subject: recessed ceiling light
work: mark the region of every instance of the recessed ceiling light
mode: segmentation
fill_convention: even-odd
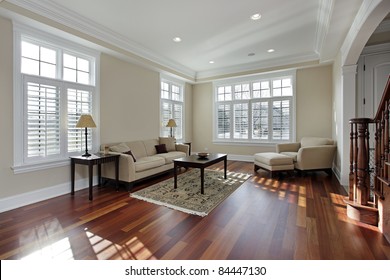
[[[274,49],[270,49],[266,51],[269,53],[271,53],[275,51]]]
[[[183,40],[179,37],[174,37],[173,40],[174,42],[178,42],[177,43],[182,41]]]
[[[255,14],[253,14],[250,18],[255,21],[260,19],[261,18],[261,14],[257,13]]]
[[[256,54],[254,53],[249,53],[248,56],[254,56]]]
[[[210,64],[214,64],[216,62],[212,60],[209,61]]]

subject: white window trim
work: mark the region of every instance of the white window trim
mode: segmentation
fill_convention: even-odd
[[[164,82],[171,84],[173,84],[180,87],[182,92],[182,101],[176,103],[181,103],[183,107],[182,110],[182,139],[175,139],[181,142],[185,142],[185,91],[185,84],[184,82],[174,78],[168,76],[162,75],[160,75],[159,91],[160,109],[160,126],[165,125],[164,123],[163,125],[162,110],[163,98],[161,98],[161,83]],[[176,102],[172,100],[171,100],[170,101],[174,103]],[[161,134],[161,126],[160,128],[160,136]]]
[[[95,65],[91,67],[91,75],[95,79],[90,82],[94,85],[93,109],[92,113],[95,121],[98,125],[100,122],[100,89],[99,85],[100,77],[100,52],[96,51],[73,42],[53,35],[40,30],[35,29],[23,24],[13,21],[14,36],[13,41],[14,45],[13,74],[13,112],[14,162],[12,168],[15,174],[44,170],[50,168],[65,166],[69,166],[70,162],[68,158],[52,159],[34,163],[25,163],[24,156],[24,110],[23,75],[21,72],[21,43],[22,37],[29,37],[44,42],[48,45],[52,44],[58,48],[59,45],[65,52],[76,54],[82,57],[94,59]],[[98,151],[100,146],[100,130],[99,125],[92,130],[94,139],[93,143],[92,152]]]
[[[296,94],[297,96],[296,87],[296,69],[291,70],[279,71],[256,75],[226,79],[213,82],[213,140],[213,144],[222,145],[234,145],[259,146],[257,145],[269,146],[273,145],[277,143],[288,142],[296,142]],[[292,76],[292,86],[293,90],[292,103],[293,109],[291,122],[291,126],[292,130],[291,137],[292,139],[287,141],[279,140],[269,141],[271,140],[235,139],[221,139],[217,138],[217,125],[218,125],[216,116],[217,112],[217,88],[221,86],[228,86],[236,84],[245,83],[251,83],[260,80],[274,79],[276,78],[283,77],[286,76]],[[229,102],[232,104],[239,103],[243,103],[249,100],[233,100]],[[231,125],[231,130],[233,130],[233,125]]]

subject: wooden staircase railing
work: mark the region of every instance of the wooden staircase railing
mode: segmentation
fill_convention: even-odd
[[[349,185],[349,195],[346,201],[347,205],[347,212],[348,216],[356,220],[373,225],[378,225],[378,200],[384,200],[384,188],[390,186],[390,161],[389,138],[390,131],[389,129],[390,95],[390,76],[389,76],[377,113],[373,119],[367,118],[355,118],[350,120],[350,162]],[[372,148],[370,148],[370,136],[370,131],[375,131],[373,136],[375,141]],[[370,164],[370,156],[375,159]]]

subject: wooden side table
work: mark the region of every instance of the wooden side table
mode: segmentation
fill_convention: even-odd
[[[119,189],[119,159],[120,155],[116,154],[108,154],[96,153],[98,154],[93,154],[89,157],[78,156],[74,156],[70,157],[71,161],[71,195],[74,195],[75,183],[75,164],[88,165],[89,181],[89,200],[93,200],[92,190],[93,184],[93,166],[98,164],[98,184],[101,185],[101,164],[111,162],[115,162],[115,170],[116,188]]]

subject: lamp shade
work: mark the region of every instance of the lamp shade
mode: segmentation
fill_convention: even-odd
[[[91,115],[87,114],[82,114],[84,115],[81,115],[76,125],[77,128],[92,128],[96,127],[96,125]]]
[[[169,119],[168,123],[167,123],[166,127],[177,127],[176,123],[174,119]]]

